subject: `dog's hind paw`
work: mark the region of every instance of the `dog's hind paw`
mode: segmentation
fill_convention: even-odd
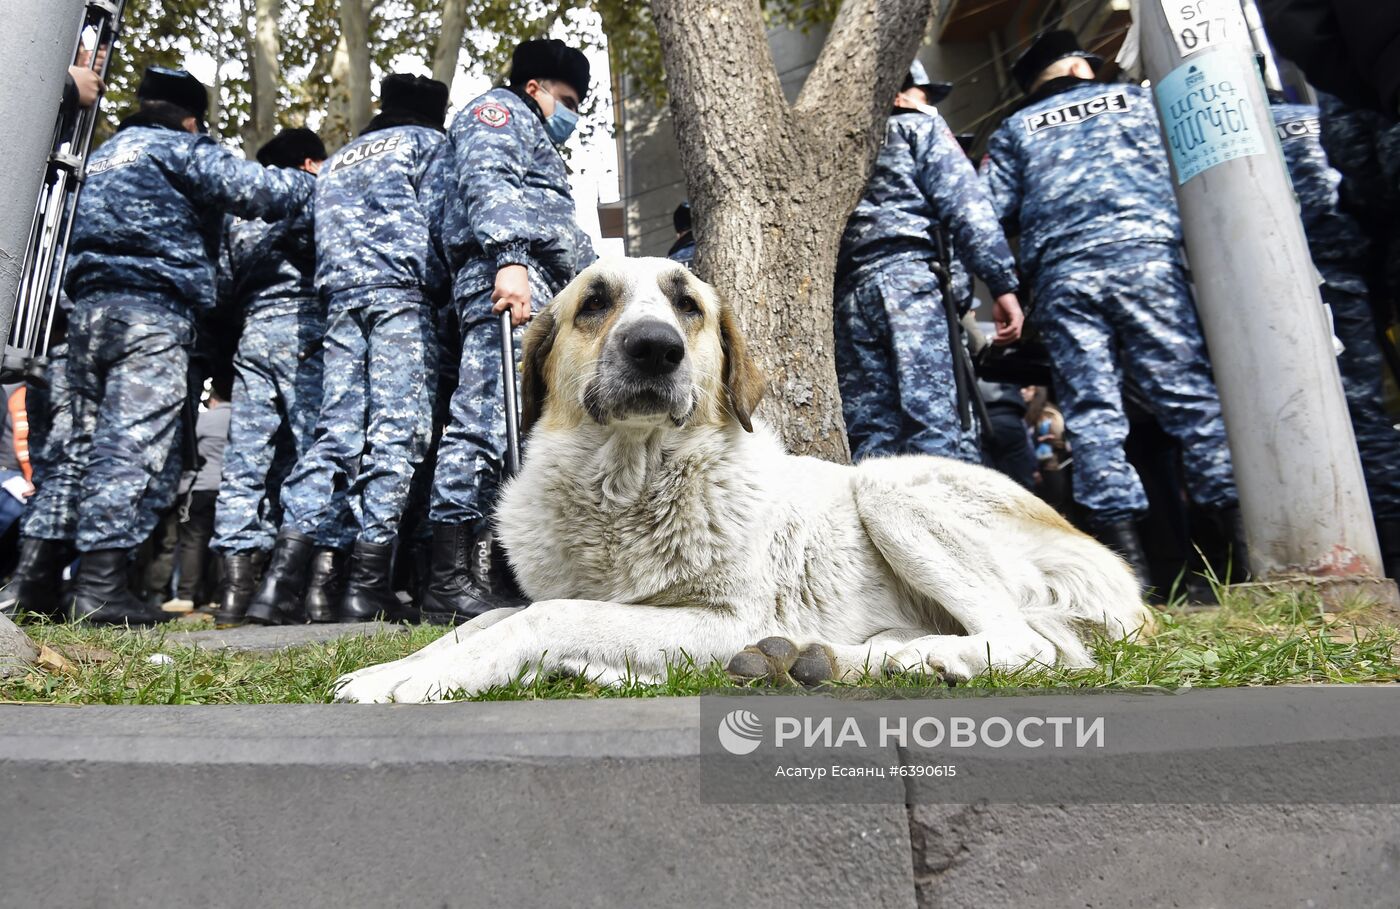
[[[811,644],[801,650],[796,657],[790,669],[791,678],[802,684],[811,687],[835,679],[837,669],[835,656],[831,648],[824,644]]]
[[[830,662],[823,671],[820,657],[814,657],[807,652],[818,653],[827,649],[822,645],[813,645],[801,651],[795,643],[785,637],[771,636],[746,647],[732,657],[726,666],[726,673],[737,683],[764,682],[771,685],[789,685],[795,682],[814,684],[831,678],[834,673],[834,662]],[[808,682],[809,677],[817,681]]]

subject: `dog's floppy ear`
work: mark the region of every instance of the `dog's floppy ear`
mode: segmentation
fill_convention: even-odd
[[[766,386],[766,381],[761,371],[748,354],[745,341],[732,308],[726,302],[720,306],[719,321],[723,362],[722,374],[729,407],[745,430],[753,432],[751,417],[761,400]]]
[[[557,335],[557,324],[551,306],[535,316],[525,334],[521,383],[521,409],[520,432],[523,437],[541,416],[548,390],[545,370],[547,361]]]

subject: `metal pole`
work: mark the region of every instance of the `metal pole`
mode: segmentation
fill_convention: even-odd
[[[513,340],[513,329],[510,310],[506,309],[500,315],[502,373],[507,445],[506,450],[506,466],[509,476],[514,476],[519,472],[520,464],[519,429],[519,416],[516,392],[516,371]]]
[[[1221,399],[1254,575],[1261,581],[1293,579],[1331,592],[1360,583],[1394,605],[1395,586],[1383,580],[1379,549],[1358,454],[1307,243],[1238,0],[1144,0],[1138,5],[1143,56],[1167,144],[1201,318]]]
[[[0,124],[0,161],[4,162],[7,178],[0,181],[0,342],[8,338],[35,209],[54,137],[54,122],[60,107],[68,68],[72,61],[75,35],[83,20],[84,0],[7,0],[0,18]]]

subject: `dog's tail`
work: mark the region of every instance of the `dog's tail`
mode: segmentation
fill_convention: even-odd
[[[1030,542],[1031,552],[1026,554],[1041,576],[1041,583],[1026,592],[1021,609],[1030,627],[1055,645],[1062,661],[1069,666],[1089,666],[1095,663],[1087,647],[1095,638],[1119,639],[1151,634],[1155,628],[1153,613],[1145,603],[1134,574],[1126,562],[1096,540],[1066,525],[1062,532]]]

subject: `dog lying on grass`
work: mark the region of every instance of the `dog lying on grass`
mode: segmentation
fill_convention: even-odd
[[[581,673],[604,684],[664,678],[668,662],[714,659],[751,674],[758,639],[783,637],[797,646],[765,641],[764,652],[785,665],[801,650],[801,676],[809,682],[892,670],[934,672],[956,681],[993,667],[1013,669],[1032,664],[1093,665],[1087,643],[1095,636],[1117,639],[1150,627],[1151,617],[1127,564],[1012,481],[988,469],[926,455],[872,459],[853,467],[787,454],[772,433],[750,419],[762,395],[764,379],[748,355],[732,308],[685,268],[662,258],[602,260],[577,277],[532,324],[525,339],[522,381],[522,430],[529,432],[523,468],[501,493],[496,526],[517,579],[534,605],[486,613],[404,659],[350,673],[337,683],[340,700],[422,702],[483,689],[537,673]]]

